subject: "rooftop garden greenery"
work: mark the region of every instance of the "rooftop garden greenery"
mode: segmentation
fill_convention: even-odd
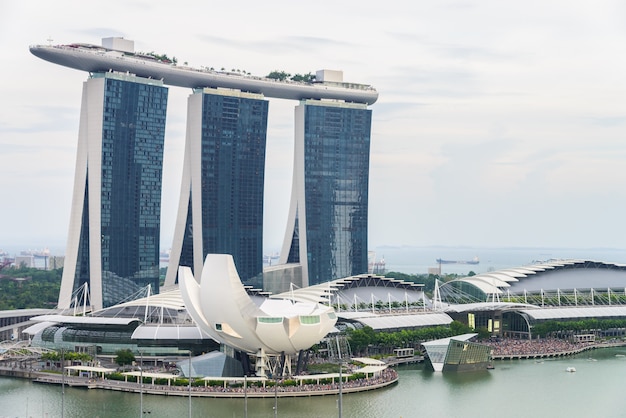
[[[284,71],[275,70],[269,73],[266,78],[272,79],[280,81],[284,81],[289,80],[297,82],[311,82],[315,81],[315,75],[311,74],[310,72],[304,75],[300,74],[296,74],[292,76],[291,74]]]

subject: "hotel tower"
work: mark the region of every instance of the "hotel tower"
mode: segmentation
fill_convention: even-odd
[[[168,89],[161,82],[117,73],[94,73],[83,87],[75,179],[65,265],[62,278],[59,307],[66,308],[72,304],[71,295],[87,282],[92,308],[97,309],[117,304],[147,285],[151,285],[153,291],[158,293],[162,162]]]
[[[104,38],[102,46],[80,43],[65,45],[31,45],[32,54],[54,63],[90,73],[83,90],[75,182],[65,265],[58,307],[65,308],[78,304],[72,296],[87,283],[93,310],[116,304],[150,284],[152,292],[159,292],[159,257],[162,160],[168,85],[190,89],[182,186],[166,285],[176,284],[178,265],[191,267],[199,278],[205,256],[210,253],[230,253],[242,280],[271,291],[283,290],[292,283],[305,286],[367,272],[368,184],[371,118],[369,107],[379,96],[371,86],[344,82],[342,71],[320,70],[310,81],[294,82],[177,65],[165,56],[135,52],[133,41],[120,38]],[[280,264],[263,270],[263,196],[268,107],[267,97],[298,101],[295,112],[295,154],[291,204]]]
[[[178,266],[190,266],[196,277],[200,275],[206,254],[231,254],[241,279],[246,282],[254,281],[262,286],[263,252],[263,207],[265,156],[268,109],[268,102],[262,95],[231,90],[204,88],[195,92],[188,98],[187,128],[180,202],[167,275],[165,285],[176,283]]]
[[[367,240],[369,167],[371,112],[365,104],[304,100],[295,109],[295,139],[292,193],[287,230],[279,264],[300,263],[302,286],[308,286],[367,272]]]

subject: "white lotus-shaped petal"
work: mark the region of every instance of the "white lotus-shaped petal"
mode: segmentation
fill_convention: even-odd
[[[336,316],[333,308],[315,303],[275,299],[266,299],[259,308],[249,297],[240,280],[231,255],[209,254],[206,258],[199,285],[188,267],[179,267],[179,286],[188,311],[199,327],[217,341],[251,354],[263,349],[267,354],[294,354],[317,343],[332,329],[336,321]]]

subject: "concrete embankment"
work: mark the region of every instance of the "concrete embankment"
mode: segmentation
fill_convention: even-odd
[[[41,373],[30,369],[15,367],[0,367],[0,376],[14,377],[18,378],[35,379],[41,375]]]

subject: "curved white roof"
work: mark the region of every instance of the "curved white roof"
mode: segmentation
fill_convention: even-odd
[[[131,337],[134,340],[138,339],[145,340],[195,340],[208,339],[211,337],[198,327],[194,325],[183,326],[177,325],[141,325],[135,329]]]
[[[491,274],[495,274],[493,273],[502,274],[512,277],[513,278],[520,278],[527,277],[527,273],[521,272],[514,269],[502,269],[504,270],[500,270],[493,272],[488,273]]]
[[[520,310],[524,313],[536,320],[576,319],[577,318],[596,318],[619,317],[626,317],[626,306],[598,306],[596,307],[572,307],[544,308],[528,310]]]
[[[575,275],[576,266],[580,265],[581,269],[587,267],[593,267],[605,271],[613,271],[615,275],[617,270],[626,271],[626,267],[615,264],[587,260],[570,259],[566,260],[556,260],[515,268],[510,268],[476,275],[453,280],[447,283],[465,282],[474,286],[487,295],[502,294],[507,288],[511,288],[512,293],[518,292],[524,289],[531,291],[542,289],[554,289],[581,288],[581,283],[587,288],[600,287],[604,284],[608,287],[614,287],[620,283],[626,288],[626,274],[621,281],[616,277],[604,276],[603,283],[592,283],[588,277],[584,278]],[[561,286],[555,285],[557,278],[561,278],[566,271],[568,275],[570,284],[565,283]],[[533,283],[530,288],[527,287],[529,283]],[[552,281],[546,281],[549,276]],[[441,285],[442,289],[448,284]]]
[[[436,313],[431,313],[407,315],[363,316],[354,319],[356,320],[364,325],[368,326],[375,330],[380,330],[402,328],[414,328],[430,326],[447,325],[454,321],[447,314],[440,312],[434,312]]]
[[[46,328],[57,324],[56,322],[44,321],[43,322],[39,322],[26,328],[21,332],[23,333],[32,336],[36,335],[38,332]]]
[[[100,313],[105,312],[109,309],[117,309],[123,307],[136,307],[155,306],[179,310],[185,310],[185,305],[179,289],[175,289],[170,291],[152,295],[149,296],[118,304],[109,308],[105,308],[100,311],[94,312],[94,316]]]
[[[520,303],[498,302],[479,302],[477,303],[471,303],[463,304],[449,305],[443,310],[446,312],[457,313],[461,313],[477,311],[491,311],[508,310],[531,309],[540,309],[533,305]]]
[[[479,289],[486,294],[500,294],[504,292],[498,288],[497,284],[493,278],[485,278],[477,276],[472,276],[453,280],[441,286],[442,287],[449,283],[458,282],[463,282],[471,284]],[[497,281],[500,283],[507,283],[505,282]]]
[[[357,358],[352,358],[353,361],[359,362],[363,364],[369,365],[378,366],[386,365],[386,363],[380,360],[375,359],[366,357],[355,357]]]
[[[421,290],[423,285],[398,279],[376,275],[363,274],[334,280],[324,283],[303,288],[296,288],[290,291],[270,296],[270,298],[286,299],[297,301],[308,301],[318,303],[328,303],[329,297],[346,288],[358,287],[364,282],[370,281],[376,283],[376,287],[399,287],[410,288],[416,290]]]
[[[489,278],[491,277],[498,280],[505,282],[515,282],[519,281],[517,277],[505,273],[499,272],[491,272],[489,273],[481,274],[481,277]]]
[[[43,315],[41,316],[34,317],[30,320],[37,322],[43,322],[61,324],[70,324],[93,325],[129,325],[134,322],[141,322],[141,320],[137,318],[114,318],[104,317],[82,316],[56,315]]]

